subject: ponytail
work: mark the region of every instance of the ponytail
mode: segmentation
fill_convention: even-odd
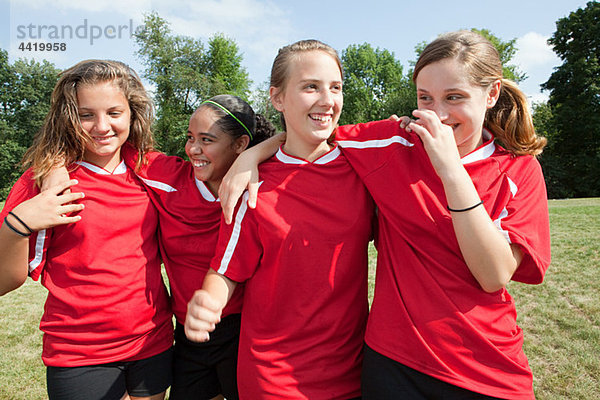
[[[516,155],[526,155],[528,154],[536,156],[540,154],[546,144],[546,138],[542,137],[536,135],[532,118],[525,95],[513,81],[506,79],[502,79],[502,83],[500,95],[495,106],[487,111],[485,122],[487,127],[508,151]]]
[[[267,139],[275,134],[276,130],[273,124],[265,117],[261,114],[256,114],[255,117],[256,124],[255,127],[255,131],[253,140],[249,143],[248,147],[251,147]]]

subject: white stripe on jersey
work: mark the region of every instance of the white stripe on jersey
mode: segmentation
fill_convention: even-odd
[[[159,181],[143,178],[138,175],[138,179],[139,178],[145,183],[149,186],[154,188],[157,189],[162,190],[166,192],[174,192],[178,190],[174,188],[173,187],[165,183]]]
[[[342,148],[355,148],[359,149],[374,148],[381,148],[389,146],[395,143],[401,144],[407,147],[411,147],[414,145],[403,137],[399,136],[393,136],[386,139],[379,139],[363,141],[341,140],[337,142]]]
[[[76,161],[75,163],[80,165],[98,174],[103,175],[113,175],[122,174],[126,172],[127,168],[124,162],[125,161],[121,161],[119,165],[116,167],[112,173],[107,170],[90,163],[83,161]]]
[[[504,208],[497,219],[493,221],[494,223],[500,231],[504,236],[508,243],[510,244],[512,243],[509,236],[508,231],[504,230],[501,225],[501,220],[507,216],[508,216],[508,212],[506,208]],[[509,178],[507,178],[508,180],[512,196],[513,197],[516,195],[518,188],[516,184]]]
[[[37,232],[37,235],[35,247],[35,256],[33,260],[29,262],[29,273],[33,272],[41,264],[43,257],[43,252],[44,244],[46,237],[46,228]]]
[[[238,242],[241,230],[241,224],[248,208],[247,203],[249,196],[247,190],[242,197],[242,203],[235,217],[234,225],[231,236],[228,243],[219,268],[217,272],[220,274],[224,274],[227,270],[232,257]]]

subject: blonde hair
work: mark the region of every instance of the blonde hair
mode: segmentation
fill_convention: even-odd
[[[137,166],[141,165],[146,153],[154,149],[154,143],[151,128],[154,116],[152,102],[136,72],[123,63],[109,60],[85,60],[62,72],[52,94],[50,108],[42,126],[34,137],[32,146],[25,153],[22,164],[25,168],[32,167],[37,182],[46,176],[53,167],[64,164],[66,166],[83,159],[86,146],[92,139],[82,128],[79,117],[77,97],[78,87],[106,82],[112,82],[121,90],[128,102],[131,113],[130,130],[128,140],[139,152]]]
[[[492,132],[508,151],[516,155],[539,155],[546,144],[546,139],[536,135],[531,114],[528,106],[526,97],[515,82],[503,78],[503,71],[498,52],[491,42],[479,34],[471,31],[458,31],[441,35],[425,48],[419,58],[414,68],[413,77],[414,83],[421,69],[430,64],[449,58],[454,58],[464,66],[469,75],[472,84],[487,89],[495,80],[501,80],[501,91],[497,102],[494,107],[487,111],[483,125]]]
[[[283,89],[289,80],[289,76],[290,64],[295,61],[300,54],[311,51],[322,51],[331,56],[336,62],[339,68],[342,79],[343,81],[343,69],[341,61],[336,50],[330,46],[318,40],[308,39],[310,40],[302,40],[280,48],[272,66],[270,80],[270,86],[273,87]],[[281,115],[281,121],[284,131],[286,128],[285,121],[283,115]]]

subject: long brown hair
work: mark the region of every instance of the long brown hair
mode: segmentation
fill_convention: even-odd
[[[41,128],[34,137],[32,146],[25,153],[22,164],[25,168],[32,167],[34,171],[34,177],[38,182],[49,173],[52,168],[58,165],[69,165],[84,158],[85,145],[93,139],[82,129],[79,117],[77,97],[77,87],[112,81],[122,92],[128,101],[131,113],[130,130],[128,140],[139,152],[137,166],[141,165],[146,153],[154,149],[154,143],[151,128],[154,116],[152,102],[136,72],[122,62],[107,60],[85,60],[62,72],[52,94],[50,109]]]
[[[422,68],[430,64],[449,58],[454,58],[462,64],[468,73],[472,84],[487,89],[495,80],[501,80],[501,90],[499,98],[495,106],[487,111],[484,124],[504,146],[507,150],[516,155],[523,155],[527,154],[536,155],[540,154],[546,144],[546,139],[536,135],[526,97],[515,82],[503,78],[502,65],[497,51],[491,42],[479,34],[471,31],[458,31],[441,35],[426,47],[417,61],[413,74],[413,80],[416,84],[416,79]]]

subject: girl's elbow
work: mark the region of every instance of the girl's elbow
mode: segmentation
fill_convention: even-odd
[[[512,277],[512,273],[507,271],[499,274],[494,274],[494,276],[488,276],[478,280],[481,287],[485,292],[489,293],[493,293],[503,289],[507,286],[510,281]]]
[[[505,288],[505,287],[508,282],[505,282],[495,281],[493,282],[479,282],[481,287],[485,292],[490,293],[494,293],[500,290]]]

